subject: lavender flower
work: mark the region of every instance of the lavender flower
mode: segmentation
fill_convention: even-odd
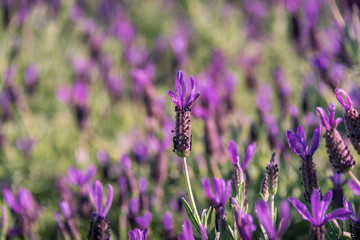
[[[186,85],[184,80],[183,73],[179,71],[176,77],[176,94],[171,90],[167,93],[171,97],[171,101],[176,104],[175,110],[177,114],[176,115],[175,134],[173,139],[174,147],[173,151],[177,153],[178,156],[183,157],[188,156],[191,150],[192,141],[191,130],[191,108],[200,94],[199,92],[195,92],[195,80],[190,76],[191,86],[191,92],[189,96],[185,99],[186,89]]]
[[[351,233],[352,239],[360,239],[360,206],[357,218],[356,217],[354,209],[352,205],[351,201],[350,201],[347,203],[345,198],[343,198],[343,204],[345,209],[349,211],[350,211],[350,219],[352,223],[350,226]]]
[[[349,96],[344,90],[337,88],[336,87],[335,92],[336,97],[345,110],[344,115],[344,121],[347,133],[350,140],[350,141],[357,152],[359,155],[360,153],[360,120],[358,111],[353,108],[352,106],[352,102]],[[346,100],[345,104],[344,101],[342,97],[341,98],[341,93],[345,95]]]
[[[236,225],[240,235],[241,239],[246,240],[251,240],[252,238],[252,233],[256,230],[256,226],[253,224],[253,220],[252,216],[243,212],[236,202],[235,198],[231,199],[234,212],[234,214]]]
[[[24,76],[25,84],[27,90],[31,95],[37,86],[38,82],[38,70],[36,65],[34,64],[29,64],[26,69]]]
[[[3,193],[3,197],[6,204],[12,209],[16,216],[16,226],[13,230],[16,232],[23,238],[36,239],[33,227],[37,220],[39,216],[40,212],[40,208],[36,203],[30,191],[25,188],[20,188],[16,198],[14,195],[9,189],[5,188],[2,193]]]
[[[147,228],[143,230],[137,229],[132,230],[128,232],[129,240],[146,240],[147,238],[148,233],[148,229]]]
[[[279,172],[278,166],[275,162],[275,152],[274,152],[271,159],[266,168],[265,176],[264,177],[262,181],[260,190],[260,194],[264,200],[265,201],[267,201],[269,197],[269,194],[273,196],[276,194],[278,185],[278,170]]]
[[[166,232],[166,233],[171,232],[172,232],[174,228],[173,227],[173,220],[171,212],[167,212],[163,215],[162,220],[163,226]]]
[[[58,223],[59,228],[63,228],[60,230],[64,233],[62,234],[66,234],[68,233],[71,237],[75,239],[79,239],[80,238],[80,234],[77,229],[71,212],[70,205],[65,201],[61,201],[59,205],[62,213],[66,220],[62,221],[60,215],[61,214],[55,215],[55,217]]]
[[[311,141],[310,150],[307,144],[305,132],[304,128],[300,124],[297,130],[297,133],[294,133],[288,130],[287,133],[287,139],[290,149],[302,159],[301,163],[302,183],[304,187],[304,195],[307,202],[310,203],[311,199],[311,193],[316,189],[320,190],[315,164],[313,161],[312,157],[314,153],[319,147],[321,131],[321,124],[315,130]]]
[[[323,225],[333,219],[337,219],[346,220],[350,216],[351,212],[343,208],[334,210],[333,212],[325,216],[332,197],[332,191],[327,192],[321,200],[321,195],[319,190],[315,189],[311,196],[311,202],[312,216],[305,205],[295,198],[293,197],[288,197],[289,200],[304,220],[308,220],[312,225],[311,235],[311,239],[325,239],[325,230]]]
[[[338,118],[334,121],[335,110],[335,106],[332,102],[329,106],[329,119],[324,109],[320,107],[316,108],[318,115],[320,116],[321,122],[324,127],[326,131],[324,135],[327,151],[329,155],[329,159],[334,169],[335,169],[341,173],[345,173],[351,170],[355,164],[355,162],[350,152],[341,137],[339,133],[336,129],[337,125],[341,122],[342,118]]]
[[[70,168],[68,171],[68,176],[71,183],[77,185],[81,187],[89,184],[92,180],[96,172],[96,167],[95,165],[91,165],[85,170],[76,169],[74,166],[70,167]]]
[[[220,178],[219,179],[213,178],[213,183],[215,195],[213,192],[211,188],[210,180],[206,177],[205,176],[202,180],[202,186],[208,199],[209,199],[214,206],[215,208],[224,207],[231,194],[231,181],[230,179],[226,183],[224,179]]]
[[[108,197],[104,209],[103,206],[103,188],[99,180],[97,180],[94,185],[93,189],[92,194],[93,199],[96,210],[93,214],[90,226],[90,230],[88,236],[90,240],[110,240],[110,223],[106,216],[110,208],[113,198],[113,188],[109,183],[108,188]]]
[[[288,203],[285,199],[281,202],[280,211],[280,222],[277,230],[276,227],[272,221],[272,218],[270,209],[268,205],[265,201],[261,200],[255,204],[255,209],[256,215],[260,223],[264,228],[269,238],[269,240],[273,240],[280,239],[286,231],[290,224],[291,216],[290,208]]]

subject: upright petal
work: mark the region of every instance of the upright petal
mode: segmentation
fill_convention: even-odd
[[[207,177],[203,177],[201,183],[202,181],[202,186],[204,191],[206,195],[210,201],[214,201],[214,197],[211,187],[210,181]]]
[[[300,137],[303,143],[305,143],[305,146],[307,141],[306,138],[306,134],[304,128],[303,129],[302,125],[299,125],[297,129],[297,133]]]
[[[281,224],[279,227],[278,232],[278,236],[281,237],[285,232],[289,226],[290,225],[291,217],[291,212],[290,207],[288,201],[284,200],[281,202],[280,209],[280,218]]]
[[[176,89],[180,104],[180,107],[183,108],[185,107],[185,101],[186,89],[186,85],[184,79],[183,73],[180,70],[177,74],[176,79]]]
[[[329,109],[329,122],[330,126],[332,126],[334,122],[335,111],[335,107],[334,103],[330,103],[329,106],[328,111]]]
[[[192,103],[192,101],[195,95],[195,82],[193,77],[191,75],[190,79],[191,85],[191,91],[189,95],[186,99],[186,106],[187,106]]]
[[[177,96],[176,95],[171,89],[169,92],[168,90],[168,94],[170,97],[172,102],[175,103],[178,108],[180,108],[180,107]]]
[[[186,220],[183,226],[183,232],[180,236],[180,240],[195,240],[191,225],[189,220]]]
[[[19,214],[21,213],[21,208],[18,203],[14,195],[9,189],[5,188],[2,192],[4,200],[9,207],[14,211]]]
[[[316,224],[315,223],[308,210],[306,206],[297,199],[293,197],[289,197],[288,199],[289,201],[295,208],[296,209],[303,219],[308,221],[312,224]]]
[[[329,119],[324,109],[320,107],[318,107],[316,108],[317,114],[319,115],[322,125],[326,128],[324,129],[330,130],[332,124],[329,123]]]
[[[346,110],[351,108],[352,106],[352,102],[349,96],[344,90],[337,88],[336,87],[335,92],[336,97],[340,103]],[[341,98],[341,93],[344,94],[344,95],[346,99],[346,103],[344,103],[344,101],[342,97]]]
[[[267,233],[270,240],[276,239],[277,233],[276,235],[276,231],[271,219],[271,215],[270,210],[268,206],[265,201],[261,200],[255,204],[255,211],[258,219],[261,224],[265,229]]]
[[[239,156],[237,148],[237,145],[235,141],[233,140],[231,140],[228,146],[228,152],[230,156],[231,163],[234,165],[237,163],[237,156]]]
[[[103,213],[104,216],[106,216],[109,210],[112,203],[113,197],[113,189],[111,185],[109,183],[108,186],[108,196],[107,201],[104,208]]]
[[[295,134],[288,130],[287,133],[287,140],[290,148],[293,152],[299,156],[304,159],[306,159],[306,153],[305,148],[301,139],[298,134]]]
[[[102,216],[102,211],[103,193],[103,188],[99,180],[97,180],[93,188],[92,194],[94,202],[95,207],[97,211],[98,215]]]
[[[309,154],[310,156],[314,156],[313,155],[318,148],[320,143],[321,135],[321,125],[319,125],[315,130],[311,142]]]
[[[333,193],[332,191],[328,191],[324,196],[322,200],[321,201],[321,205],[319,215],[320,216],[319,221],[322,222],[325,217],[327,209],[328,209],[330,202],[332,198]]]
[[[312,192],[311,197],[311,206],[313,218],[316,224],[320,223],[321,221],[321,209],[322,211],[321,202],[321,195],[318,189],[316,189]]]
[[[244,171],[247,165],[253,157],[255,153],[256,149],[256,143],[253,143],[249,145],[244,156],[244,157],[241,167],[243,171]]]

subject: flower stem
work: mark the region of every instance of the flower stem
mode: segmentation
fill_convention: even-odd
[[[275,226],[276,219],[275,204],[275,195],[271,195],[271,217],[273,225]]]
[[[357,178],[352,172],[353,171],[349,171],[348,173],[352,180],[360,187],[360,182]]]
[[[183,157],[183,161],[185,177],[187,189],[190,200],[190,203],[196,219],[199,224],[201,223],[200,217],[199,217],[196,206],[192,192],[190,180],[188,170],[187,168],[186,157]]]

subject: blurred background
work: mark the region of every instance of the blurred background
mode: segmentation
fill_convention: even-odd
[[[34,195],[30,205],[37,211],[29,224],[36,239],[63,239],[67,232],[61,228],[62,211],[58,204],[63,201],[69,202],[72,217],[78,229],[80,238],[86,238],[93,209],[89,193],[92,185],[97,178],[104,184],[110,183],[115,191],[113,203],[108,215],[113,239],[126,239],[129,229],[150,227],[150,239],[169,239],[163,217],[165,213],[173,219],[173,232],[175,236],[182,231],[181,225],[187,217],[179,198],[186,195],[181,159],[171,151],[175,112],[167,92],[175,89],[175,75],[181,69],[190,90],[189,76],[194,76],[196,89],[201,95],[192,110],[192,151],[188,159],[191,179],[198,208],[208,208],[209,204],[203,192],[200,179],[205,176],[231,179],[233,169],[227,150],[230,139],[236,140],[242,161],[247,145],[257,142],[256,154],[246,169],[249,212],[254,216],[253,203],[258,200],[261,180],[273,151],[280,167],[277,203],[291,195],[304,200],[299,172],[300,160],[288,148],[285,134],[287,129],[295,131],[299,123],[305,127],[309,139],[320,122],[315,110],[318,105],[325,108],[333,101],[337,107],[337,116],[342,116],[343,109],[334,96],[334,87],[341,87],[351,95],[355,108],[360,104],[359,71],[359,5],[354,1],[316,0],[245,0],[241,1],[165,0],[130,1],[100,0],[94,1],[72,0],[1,0],[0,19],[0,185],[2,189],[10,189],[16,196],[22,186]],[[321,188],[324,193],[333,187],[328,177],[333,175],[322,139],[318,153],[314,156]],[[292,208],[292,224],[284,239],[307,239],[309,227]],[[12,229],[19,219],[8,207],[8,229]],[[350,200],[354,197],[349,189],[345,188],[345,196]],[[339,129],[347,141],[344,125],[340,124]],[[228,213],[228,221],[233,222],[232,215]],[[355,166],[354,172],[359,174],[359,167]]]

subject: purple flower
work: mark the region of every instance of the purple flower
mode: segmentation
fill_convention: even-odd
[[[204,190],[206,195],[208,198],[216,208],[223,207],[224,207],[227,201],[230,196],[232,190],[231,181],[232,180],[228,180],[226,183],[224,179],[220,178],[219,179],[213,178],[213,182],[215,194],[214,196],[212,189],[211,188],[210,180],[206,177],[205,176],[202,180],[202,186]]]
[[[281,239],[282,235],[283,235],[290,224],[291,215],[290,208],[288,203],[285,199],[281,202],[280,211],[280,223],[278,228],[276,231],[276,228],[272,222],[271,212],[269,207],[267,203],[265,201],[261,200],[255,204],[255,209],[257,217],[259,221],[264,228],[270,240],[277,239]]]
[[[360,196],[360,188],[354,181],[350,181],[349,184],[350,189],[351,189],[354,194],[355,195]]]
[[[109,163],[109,157],[108,153],[104,150],[99,150],[97,153],[97,157],[101,165],[102,167],[103,165],[103,167],[108,165]]]
[[[152,215],[149,211],[147,212],[141,216],[139,216],[135,217],[135,220],[140,229],[144,229],[148,228],[148,227],[150,224],[152,217]]]
[[[146,240],[147,238],[148,233],[148,229],[147,228],[143,230],[137,229],[132,230],[128,232],[129,240]]]
[[[167,94],[171,97],[171,101],[176,104],[177,108],[182,110],[187,108],[190,109],[196,100],[200,95],[200,93],[199,92],[195,92],[195,81],[193,77],[190,77],[191,85],[191,91],[190,95],[186,98],[185,99],[186,89],[186,85],[184,79],[183,72],[179,71],[176,76],[176,93],[174,93],[171,89]]]
[[[233,198],[231,199],[235,217],[236,225],[242,240],[251,240],[252,238],[252,233],[256,230],[256,226],[253,223],[253,219],[251,215],[247,214],[245,214],[236,202],[235,198]]]
[[[195,240],[191,225],[189,220],[186,220],[183,225],[183,231],[181,235],[180,233],[179,239],[182,240]]]
[[[321,125],[320,125],[315,129],[312,140],[311,139],[310,151],[306,140],[305,130],[300,124],[297,130],[297,133],[294,133],[288,130],[287,131],[287,139],[289,146],[292,151],[303,159],[305,160],[308,156],[312,157],[314,153],[318,148],[320,143],[321,131]]]
[[[35,213],[36,211],[36,204],[30,191],[25,188],[21,187],[20,187],[17,199],[12,192],[8,189],[7,188],[3,189],[3,197],[5,202],[15,213],[20,215],[25,212],[31,213]]]
[[[233,165],[241,163],[238,161],[240,161],[236,143],[235,141],[231,140],[228,147],[228,150],[230,157],[231,162]],[[256,150],[256,143],[253,143],[249,145],[244,156],[243,163],[242,161],[241,167],[243,171],[244,171],[247,165],[250,161],[254,155]]]
[[[111,185],[109,183],[108,186],[108,197],[104,208],[102,207],[103,205],[103,188],[99,180],[97,180],[94,185],[92,192],[92,195],[97,214],[98,215],[102,217],[105,217],[107,214],[109,210],[112,203],[113,197],[113,189]]]
[[[326,216],[326,212],[329,206],[332,196],[332,191],[328,191],[324,196],[321,201],[321,196],[319,190],[315,189],[311,196],[311,201],[312,217],[305,204],[301,203],[300,201],[293,197],[288,198],[289,200],[304,220],[309,221],[312,225],[316,227],[320,227],[325,224],[329,221],[333,219],[337,219],[346,220],[350,216],[351,212],[343,208],[337,209],[332,212]]]
[[[351,108],[352,106],[352,102],[349,96],[344,90],[337,88],[336,87],[335,92],[336,97],[340,103],[344,108],[346,110]],[[346,99],[346,103],[344,103],[344,101],[342,97],[341,98],[341,93],[344,94],[344,95]]]
[[[360,208],[359,206],[359,210],[357,218],[356,217],[354,209],[352,205],[352,202],[351,201],[347,202],[346,201],[345,197],[343,200],[344,208],[349,211],[350,211],[350,215],[349,217],[350,219],[353,223],[360,222]]]
[[[92,180],[96,172],[96,167],[95,165],[91,165],[88,169],[84,170],[76,169],[73,165],[68,171],[68,176],[71,183],[77,185],[81,187],[86,185],[90,183]]]
[[[321,122],[323,127],[327,130],[329,130],[332,128],[336,129],[338,124],[342,121],[342,118],[337,118],[334,122],[335,110],[335,106],[332,102],[329,106],[328,110],[329,112],[329,118],[327,115],[324,109],[320,107],[317,107],[316,109],[317,113],[320,117]],[[334,124],[335,122],[335,126]]]
[[[172,232],[173,230],[173,220],[171,212],[167,212],[163,215],[162,220],[163,226],[166,232]]]

